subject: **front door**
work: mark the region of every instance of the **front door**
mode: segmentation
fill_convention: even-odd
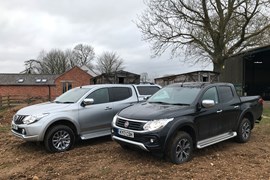
[[[219,125],[221,117],[220,105],[217,91],[216,87],[212,87],[207,90],[206,90],[201,99],[199,102],[201,103],[204,100],[214,100],[215,104],[213,107],[208,108],[202,107],[200,111],[198,113],[195,119],[195,123],[197,127],[198,131],[198,141],[202,140],[215,136],[219,134]]]
[[[110,126],[112,119],[115,114],[114,110],[113,109],[113,102],[109,102],[109,95],[108,88],[101,88],[91,93],[86,97],[88,98],[92,98],[94,101],[94,103],[90,105],[81,108],[79,112],[79,121],[81,128],[81,133],[84,134],[104,131],[108,130],[109,131],[110,130]]]

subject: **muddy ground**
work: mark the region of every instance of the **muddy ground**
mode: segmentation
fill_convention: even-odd
[[[256,125],[252,132],[252,136],[249,142],[244,144],[239,144],[231,140],[226,141],[194,152],[194,157],[190,162],[180,165],[175,165],[151,154],[146,152],[127,150],[122,149],[117,143],[111,141],[110,137],[99,138],[91,140],[78,142],[72,150],[62,153],[50,154],[45,151],[43,146],[33,143],[25,142],[13,136],[10,131],[10,122],[13,115],[19,107],[0,111],[0,179],[69,179],[253,179],[251,180],[263,179],[270,180],[270,117],[265,116],[260,124]],[[266,108],[270,106],[265,104]]]

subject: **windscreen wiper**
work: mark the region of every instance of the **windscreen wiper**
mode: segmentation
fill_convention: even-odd
[[[173,103],[170,105],[174,105],[185,106],[190,106],[190,104],[180,103]]]

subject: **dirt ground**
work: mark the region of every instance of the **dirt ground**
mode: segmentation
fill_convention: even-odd
[[[253,179],[251,180],[263,179],[270,180],[270,118],[266,117],[253,129],[251,138],[249,142],[244,144],[239,144],[231,140],[226,141],[194,152],[194,157],[190,162],[180,165],[175,165],[151,154],[146,152],[127,150],[122,149],[118,144],[114,142],[108,137],[78,142],[72,150],[62,153],[50,154],[45,151],[42,145],[26,142],[13,136],[10,131],[10,122],[13,115],[18,108],[13,108],[0,114],[0,179],[62,179],[161,179]],[[270,107],[266,104],[266,108]]]

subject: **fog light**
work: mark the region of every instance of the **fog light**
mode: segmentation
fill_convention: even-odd
[[[22,129],[22,134],[25,135],[26,133],[25,129]]]
[[[152,143],[156,142],[155,141],[155,139],[151,138],[150,141]]]
[[[111,129],[111,133],[114,133],[114,131],[115,130]]]

